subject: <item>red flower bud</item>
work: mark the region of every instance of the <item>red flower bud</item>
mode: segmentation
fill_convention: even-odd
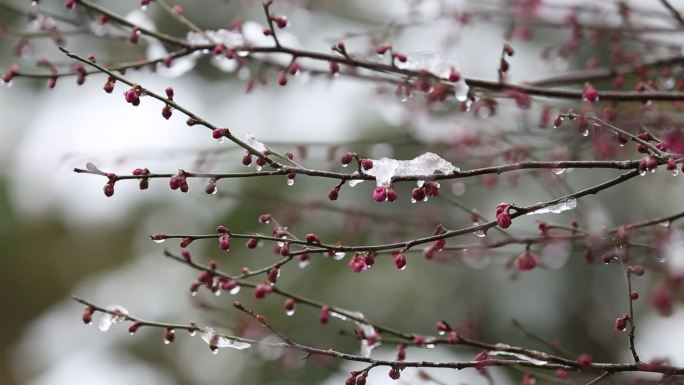
[[[330,310],[328,305],[324,305],[321,309],[319,315],[319,319],[320,323],[325,324],[327,324],[330,318]]]

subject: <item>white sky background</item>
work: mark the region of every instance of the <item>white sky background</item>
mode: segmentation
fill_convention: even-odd
[[[204,128],[186,126],[184,118],[177,111],[169,122],[160,117],[161,103],[145,98],[137,109],[125,103],[120,84],[110,96],[101,91],[104,77],[90,76],[83,87],[74,86],[73,80],[60,80],[56,89],[33,94],[22,88],[22,79],[16,80],[13,88],[0,88],[3,128],[0,132],[0,166],[9,177],[12,205],[20,214],[38,219],[50,213],[58,213],[77,230],[93,223],[109,223],[125,216],[139,205],[151,201],[152,195],[137,192],[134,183],[118,183],[114,198],[106,199],[102,192],[103,178],[71,173],[70,168],[83,166],[86,160],[97,159],[100,168],[128,172],[139,165],[165,172],[188,166],[188,159],[165,159],[161,162],[144,160],[120,166],[111,155],[122,153],[136,153],[180,147],[215,148],[219,146]],[[385,119],[395,123],[396,116],[388,116],[387,111],[398,113],[401,103],[396,99],[374,97],[372,87],[365,83],[339,78],[331,82],[319,78],[305,84],[296,80],[281,88],[273,85],[249,95],[231,91],[226,99],[227,87],[245,87],[242,83],[206,82],[191,73],[176,79],[168,79],[142,72],[130,72],[127,76],[158,92],[171,83],[176,91],[176,100],[207,119],[240,134],[253,133],[261,141],[294,139],[298,140],[329,141],[352,137],[374,120]],[[33,385],[64,384],[172,384],[173,378],[127,354],[124,326],[103,335],[94,326],[85,330],[78,320],[79,307],[66,300],[49,309],[25,329],[25,336],[17,348],[15,373],[25,383]],[[93,301],[103,303],[120,302],[133,311],[144,308],[147,317],[163,319],[187,310],[188,302],[181,301],[153,304],[143,303],[136,292],[151,293],[163,286],[163,282],[153,282],[139,273],[148,269],[165,269],[157,276],[174,283],[180,271],[174,264],[157,264],[157,258],[143,255],[128,266],[90,278],[74,288],[75,292],[88,293]],[[454,51],[442,53],[456,60],[466,76],[494,79],[504,31],[490,23],[468,26]],[[671,319],[643,319],[638,343],[645,357],[670,355],[675,363],[684,365],[684,334],[674,335],[684,316],[680,310]],[[208,360],[192,360],[201,363],[201,369],[178,360],[196,384],[213,383],[217,375],[238,375],[243,362],[238,351],[211,356],[201,341],[191,343],[181,337],[176,345],[180,358],[206,353]],[[358,28],[335,19],[318,20],[301,11],[288,15],[294,31],[309,31],[298,37],[301,47],[328,50],[329,42],[319,40],[318,36],[337,36]],[[513,80],[535,79],[551,74],[553,69],[539,59],[538,48],[515,42],[516,56],[511,59]],[[435,24],[403,35],[395,45],[408,52],[442,52],[439,36],[444,34],[444,23]],[[357,7],[366,9],[368,18],[400,19],[406,10],[406,1],[377,2],[356,0]],[[391,382],[382,369],[371,376],[376,384]],[[426,354],[433,359],[455,359],[445,352],[435,351]],[[167,190],[187,210],[198,206]],[[537,304],[540,311],[555,310],[553,302]],[[640,1],[640,5],[660,9],[657,1]],[[429,16],[434,10],[429,0],[422,10]],[[337,375],[324,384],[343,383],[343,379]],[[684,11],[684,0],[671,2]],[[435,137],[434,130],[423,135]],[[236,356],[228,361],[226,354]]]

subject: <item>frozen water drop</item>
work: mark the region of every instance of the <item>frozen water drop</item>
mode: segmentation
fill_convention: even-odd
[[[555,214],[561,213],[565,211],[571,210],[576,208],[577,204],[577,200],[574,198],[562,200],[554,205],[548,206],[526,214],[529,215],[550,213],[557,213]]]
[[[110,329],[111,326],[116,324],[125,320],[128,313],[127,309],[120,305],[112,305],[108,307],[107,306],[106,310],[113,313],[104,313],[101,318],[99,324],[99,329],[104,332]]]

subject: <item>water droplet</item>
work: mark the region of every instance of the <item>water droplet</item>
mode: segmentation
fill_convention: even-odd
[[[191,294],[191,296],[195,297],[196,295],[197,297],[197,291],[192,291]]]
[[[412,198],[411,199],[411,203],[415,204],[417,201],[416,199]]]
[[[295,182],[294,179],[292,179],[288,178],[287,181],[287,185],[289,186],[293,186]]]
[[[308,260],[303,260],[299,262],[298,266],[302,269],[308,267],[310,263],[310,260],[306,259]]]
[[[218,297],[219,296],[220,296],[222,291],[219,289],[217,289],[214,293],[214,295]]]
[[[154,239],[152,240],[156,243],[163,243],[167,240],[165,239]]]
[[[476,237],[482,238],[486,237],[486,233],[482,230],[478,230],[473,233]]]
[[[224,143],[225,141],[225,137],[221,137],[217,139],[218,143]]]
[[[353,179],[348,181],[348,184],[350,187],[354,187],[359,184],[365,181],[366,180],[360,179]]]
[[[402,266],[399,270],[403,270],[402,271],[406,269],[407,265]]]
[[[192,337],[196,335],[197,334],[196,330],[193,330],[189,332],[189,335]]]
[[[646,174],[646,170],[641,170],[639,173],[640,176],[645,176]]]
[[[343,169],[344,168],[347,168],[349,165],[349,163],[345,164],[342,164]]]
[[[432,349],[436,347],[437,346],[433,343],[429,343],[425,345],[425,348],[430,349]]]
[[[238,286],[236,286],[229,291],[229,292],[231,295],[235,295],[239,293],[241,288],[238,284]]]
[[[293,316],[295,313],[295,309],[290,309],[292,310],[286,310],[286,315],[289,316]]]
[[[147,11],[148,7],[147,5],[143,5],[140,7],[143,12],[146,11]]]
[[[164,339],[164,343],[165,345],[169,345],[171,342],[170,340],[166,339]]]
[[[214,355],[217,355],[218,353],[218,349],[217,347],[213,347],[209,349],[211,349],[211,353]]]
[[[678,169],[674,169],[672,172],[673,177],[674,176],[678,176],[679,175],[679,171]]]
[[[419,188],[423,186],[425,182],[426,181],[420,180],[419,179],[416,183]]]
[[[442,336],[446,334],[446,331],[443,330],[439,330],[438,333],[441,337]]]
[[[584,137],[587,137],[589,134],[589,130],[588,128],[584,130],[581,135]]]
[[[561,175],[567,170],[564,168],[553,168],[552,171],[555,175]]]
[[[335,252],[333,258],[334,260],[338,261],[344,259],[344,258],[346,255],[346,253],[344,252]]]
[[[263,167],[258,165],[256,167],[257,172],[258,171],[262,171]]]

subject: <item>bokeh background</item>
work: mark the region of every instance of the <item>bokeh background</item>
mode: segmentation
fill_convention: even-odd
[[[444,184],[442,197],[417,206],[408,202],[409,185],[399,187],[400,202],[393,205],[371,202],[371,183],[343,189],[339,202],[326,202],[331,182],[298,177],[291,188],[281,178],[220,181],[217,195],[204,194],[204,181],[192,181],[188,195],[169,190],[166,181],[152,180],[149,191],[139,192],[135,183],[117,183],[114,198],[102,195],[103,178],[71,172],[90,160],[103,170],[125,173],[139,166],[166,173],[179,169],[237,171],[243,152],[214,140],[202,128],[188,127],[178,112],[168,122],[160,117],[161,104],[145,99],[137,109],[124,102],[120,85],[111,96],[102,92],[105,77],[91,75],[82,87],[70,79],[59,80],[56,89],[47,90],[43,80],[15,79],[11,88],[0,87],[0,299],[0,384],[191,384],[344,383],[345,372],[361,366],[314,358],[303,360],[301,354],[253,349],[212,354],[202,340],[179,333],[176,343],[164,346],[160,330],[143,330],[131,337],[121,325],[105,333],[80,321],[82,307],[69,298],[74,294],[103,305],[122,304],[133,314],[148,319],[183,322],[192,321],[255,336],[263,332],[230,308],[234,298],[226,293],[219,297],[203,292],[192,298],[187,289],[197,273],[163,257],[163,247],[178,251],[175,241],[159,245],[148,240],[152,233],[211,233],[219,223],[241,232],[271,230],[257,222],[258,214],[270,212],[295,233],[317,232],[322,239],[352,243],[377,243],[425,235],[439,222],[451,229],[470,224],[470,216],[453,205],[454,200],[491,216],[498,202],[536,203],[605,180],[615,172],[578,170],[557,176],[548,171]],[[615,317],[625,311],[624,278],[618,268],[585,264],[582,247],[555,245],[539,252],[544,268],[514,276],[505,264],[522,251],[518,246],[484,254],[450,255],[431,263],[412,253],[407,270],[395,270],[388,258],[380,258],[374,270],[354,275],[343,262],[317,257],[304,270],[293,264],[283,269],[279,285],[327,303],[362,312],[370,319],[415,333],[434,334],[434,323],[442,318],[484,340],[543,347],[511,325],[514,318],[535,334],[557,340],[572,353],[589,352],[599,360],[629,360],[626,335],[611,330]],[[156,91],[172,84],[179,102],[210,121],[242,135],[250,133],[275,148],[302,156],[300,145],[308,145],[303,163],[315,168],[341,169],[336,159],[347,149],[376,159],[382,156],[409,159],[431,149],[464,169],[477,166],[478,148],[466,149],[453,143],[501,132],[513,145],[532,144],[539,159],[548,159],[560,145],[591,154],[574,130],[539,129],[537,122],[542,102],[520,111],[511,100],[501,99],[495,115],[479,119],[450,107],[427,108],[420,94],[404,102],[389,87],[345,77],[298,76],[285,87],[275,85],[276,71],[265,69],[269,84],[246,94],[246,79],[259,68],[227,73],[202,57],[189,72],[136,70],[126,76]],[[345,40],[351,52],[370,53],[369,32],[388,31],[386,37],[418,63],[457,63],[467,77],[495,79],[500,52],[512,15],[509,2],[407,1],[276,1],[278,11],[288,16],[287,40],[291,45],[323,51],[348,33],[365,33]],[[681,181],[663,171],[580,200],[577,210],[544,219],[565,224],[576,217],[584,227],[597,229],[681,210]],[[568,59],[541,60],[542,51],[567,39],[567,30],[539,27],[531,41],[513,40],[516,54],[511,60],[513,81],[532,80],[583,67],[589,58],[608,64],[608,44],[587,44]],[[300,342],[358,352],[357,343],[337,332],[354,328],[351,323],[335,319],[325,326],[318,324],[316,311],[301,307],[293,317],[285,317],[279,297],[254,302],[248,289],[234,297],[263,313],[282,331]],[[684,365],[684,311],[678,306],[668,319],[657,315],[644,300],[637,303],[639,351],[644,358],[669,357],[674,364]],[[17,10],[29,10],[28,1],[3,0],[0,16],[6,34],[0,41],[0,68],[16,62],[29,69],[38,57],[68,64],[49,38],[34,39],[19,59],[12,53],[22,32],[37,31]],[[258,1],[179,1],[192,21],[208,29],[225,28],[234,19],[264,23]],[[227,255],[212,242],[196,242],[190,248],[198,260],[216,259],[223,270],[237,272],[242,266],[261,267],[276,260],[268,245],[251,252],[237,243]],[[77,53],[115,60],[138,59],[148,54],[145,43],[135,48],[122,41],[77,35],[67,37],[66,47]],[[100,1],[101,5],[179,37],[185,29],[154,6],[142,13],[136,1]],[[503,12],[503,17],[462,26],[439,14],[447,8]],[[469,360],[477,351],[459,347],[452,349],[409,349],[409,359]],[[488,379],[472,371],[430,371],[445,384],[485,384]],[[638,20],[657,25],[675,26],[657,1],[629,1],[633,5],[661,16],[634,15]],[[496,369],[490,371],[496,384],[519,382],[519,371]],[[64,13],[60,1],[44,1],[38,6],[88,24],[87,16]],[[615,11],[617,1],[574,2],[556,1],[552,5],[579,4]],[[538,217],[524,217],[512,230],[534,235]],[[656,271],[635,283],[646,294],[663,276]],[[684,32],[655,35],[657,41],[684,42]],[[372,372],[369,384],[391,383],[383,369]],[[563,7],[548,6],[544,15],[561,20]],[[418,372],[406,369],[401,381],[414,384]],[[373,355],[393,358],[393,348],[379,347]],[[625,147],[617,156],[627,160],[638,156]],[[409,23],[399,34],[387,26],[393,23]],[[679,252],[675,242],[669,254],[659,256],[675,259]],[[472,234],[458,241],[479,242]],[[684,11],[684,0],[670,2]],[[606,24],[620,20],[604,15]]]

